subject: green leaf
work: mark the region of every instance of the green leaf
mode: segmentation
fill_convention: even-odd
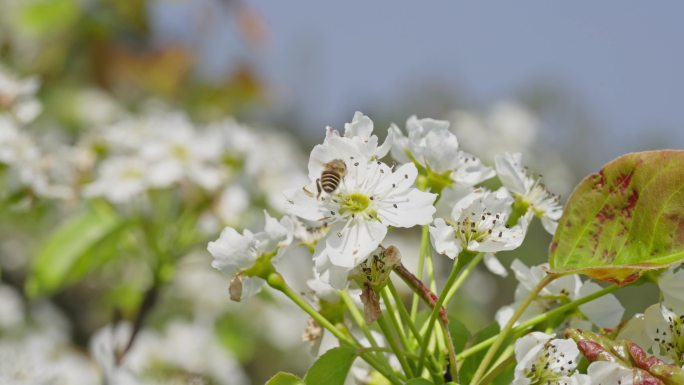
[[[320,357],[307,372],[304,378],[305,385],[319,385],[323,384],[330,385],[343,385],[345,381],[348,372],[353,362],[356,357],[356,353],[355,349],[348,347],[340,347],[329,350]]]
[[[427,380],[423,378],[415,378],[410,380],[404,385],[433,385],[433,382]]]
[[[482,350],[482,351],[472,355],[465,359],[459,371],[460,381],[461,384],[469,384],[471,381],[474,374],[487,351],[487,349]],[[496,335],[500,332],[500,328],[498,324],[494,322],[475,334],[475,335],[470,345],[474,345]]]
[[[30,31],[38,34],[42,36],[46,36],[63,30],[71,26],[77,21],[81,14],[81,9],[79,4],[74,0],[43,0],[41,1],[35,1],[24,4],[20,14],[20,21],[22,25]]]
[[[553,271],[560,273],[582,273],[600,280],[624,284],[634,281],[646,270],[663,268],[684,261],[684,151],[665,150],[633,153],[622,156],[605,165],[600,171],[585,178],[570,196],[550,248],[550,264]]]
[[[97,206],[97,207],[69,219],[64,223],[44,242],[32,264],[30,275],[27,282],[27,293],[32,297],[52,294],[78,279],[98,265],[116,251],[116,244],[127,223],[117,216],[112,209],[107,206]]]
[[[268,380],[265,385],[304,385],[304,382],[300,378],[293,374],[285,372],[279,372]]]
[[[470,337],[470,333],[467,328],[463,323],[449,315],[449,321],[448,328],[454,343],[455,351],[459,352],[463,350],[467,342]]]

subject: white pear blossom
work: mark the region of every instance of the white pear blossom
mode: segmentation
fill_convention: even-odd
[[[680,264],[663,272],[657,281],[657,283],[663,297],[663,301],[666,306],[679,314],[684,314],[684,269]]]
[[[140,150],[141,156],[149,161],[151,169],[150,174],[151,180],[155,186],[165,187],[182,180],[187,179],[207,190],[215,190],[225,178],[219,164],[223,148],[220,139],[211,132],[198,132],[184,116],[180,115],[172,127],[154,126],[158,129],[166,128],[165,132],[152,140],[142,144]]]
[[[9,186],[8,190],[15,190],[27,188],[34,194],[41,197],[66,199],[72,197],[73,193],[67,182],[55,181],[57,174],[70,175],[69,164],[61,158],[44,153],[36,141],[25,130],[21,129],[10,119],[0,114],[0,164],[6,164],[8,168],[6,178]]]
[[[265,224],[264,231],[253,233],[247,229],[241,234],[231,227],[226,227],[221,233],[219,239],[208,243],[208,250],[213,257],[212,267],[219,270],[231,278],[230,293],[233,300],[239,301],[250,297],[258,292],[266,284],[262,278],[246,276],[240,273],[254,265],[261,256],[273,253],[271,261],[275,262],[280,255],[281,248],[290,244],[292,236],[287,229],[293,227],[288,224],[289,218],[285,216],[280,222],[265,213]]]
[[[329,135],[324,144],[316,146],[312,151],[309,166],[309,178],[311,183],[307,186],[285,192],[289,202],[288,212],[305,220],[323,222],[330,228],[325,238],[318,243],[314,259],[321,272],[329,268],[335,270],[335,278],[320,274],[338,283],[346,281],[346,273],[363,261],[376,249],[386,236],[388,227],[410,227],[429,223],[435,210],[432,204],[437,195],[420,191],[413,187],[418,172],[414,164],[406,164],[394,170],[380,161],[372,161],[365,156],[357,141],[351,138]],[[325,165],[334,160],[344,161],[347,172],[342,176],[336,189],[329,194],[317,195],[317,181],[320,177]]]
[[[540,179],[531,177],[523,166],[521,153],[507,153],[495,156],[495,165],[498,177],[501,181],[503,185],[507,188],[515,195],[517,202],[540,218],[544,227],[550,234],[554,234],[559,220],[562,214],[562,207],[559,197],[550,193],[542,183]]]
[[[0,113],[7,112],[15,120],[21,124],[31,123],[42,111],[42,104],[35,96],[40,84],[38,77],[32,77],[21,79],[0,66]]]
[[[647,335],[651,338],[653,352],[664,361],[668,363],[680,366],[684,366],[684,315],[676,313],[669,309],[663,304],[656,304],[649,307],[644,314],[644,318]]]
[[[66,343],[63,336],[58,336],[50,332],[34,330],[25,335],[13,334],[0,339],[0,384],[25,385],[45,385],[56,384],[87,385],[99,383],[96,368],[85,357],[69,347]]]
[[[406,127],[409,136],[404,135],[395,124],[390,127],[388,135],[388,141],[392,141],[391,153],[393,158],[400,162],[405,163],[415,161],[435,174],[443,175],[447,173],[447,177],[458,185],[472,186],[493,177],[496,173],[491,168],[484,166],[478,158],[459,149],[459,144],[455,135],[449,131],[449,122],[431,119],[422,119],[412,116],[407,120]]]
[[[537,332],[533,332],[515,341],[515,349],[516,365],[512,385],[592,385],[589,376],[575,372],[580,353],[574,341],[570,339],[554,339],[554,335]]]
[[[527,224],[524,216],[517,225],[511,227],[507,226],[513,200],[507,190],[503,188],[493,191],[479,188],[472,190],[466,190],[467,195],[463,196],[453,207],[450,218],[444,219],[438,217],[430,227],[430,234],[433,246],[438,253],[446,255],[454,260],[462,250],[491,253],[506,250],[511,250],[520,246],[527,231]]]
[[[592,363],[591,363],[587,369],[587,374],[591,379],[591,385],[634,385],[634,371],[615,362],[605,361],[597,361]]]
[[[13,288],[11,286],[0,283],[0,334],[4,331],[13,329],[21,325],[25,322],[24,305],[20,294]]]
[[[589,281],[583,283],[578,275],[565,275],[553,281],[543,289],[525,311],[519,321],[522,322],[535,316],[544,313],[561,304],[576,300],[589,295],[601,289],[596,283]],[[590,328],[592,324],[605,328],[616,327],[621,320],[625,309],[613,294],[609,294],[579,306],[579,310],[591,323],[587,323],[582,319],[571,316],[569,320],[577,326]],[[517,259],[512,262],[511,267],[519,283],[515,292],[515,299],[512,305],[503,307],[496,313],[496,320],[502,327],[508,322],[515,310],[547,273],[549,267],[547,263],[535,266],[528,267]]]
[[[149,175],[149,170],[145,161],[138,157],[111,157],[104,160],[99,168],[98,177],[92,182],[84,186],[83,191],[83,195],[87,197],[97,197],[102,196],[114,203],[124,203],[129,202],[136,197],[140,195],[152,186]]]
[[[451,123],[451,127],[460,140],[462,147],[476,153],[486,162],[493,162],[495,155],[509,151],[526,153],[532,150],[539,133],[540,123],[537,117],[526,107],[514,101],[502,101],[497,103],[485,114],[480,114],[465,110],[458,110],[448,113],[448,119]]]

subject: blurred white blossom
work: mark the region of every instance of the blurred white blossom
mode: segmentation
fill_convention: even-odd
[[[11,73],[6,69],[0,66],[0,116],[5,113],[20,124],[27,124],[34,120],[42,111],[42,103],[34,96],[38,90],[40,83],[37,77],[31,77],[22,79]]]
[[[535,316],[544,313],[561,304],[576,300],[589,295],[601,289],[596,283],[589,281],[583,283],[578,275],[566,275],[554,280],[543,289],[525,311],[518,322],[522,322]],[[577,327],[591,328],[591,323],[602,328],[608,328],[617,326],[621,320],[625,309],[613,294],[609,294],[579,306],[579,311],[591,322],[587,324],[583,318],[572,316],[568,319]],[[500,326],[505,325],[522,302],[547,273],[549,266],[544,264],[528,267],[517,259],[512,262],[511,268],[519,282],[515,292],[515,302],[511,305],[502,307],[496,314],[496,319]]]

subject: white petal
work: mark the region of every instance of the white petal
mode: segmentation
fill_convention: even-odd
[[[522,153],[505,153],[500,155],[495,156],[495,166],[498,177],[506,188],[516,193],[523,195],[527,193],[526,188],[526,180],[529,179],[525,173],[522,164]]]
[[[245,301],[246,299],[250,298],[258,293],[265,285],[266,281],[257,277],[242,277],[242,291],[240,299],[241,301]]]
[[[252,233],[247,230],[244,231],[243,235],[239,234],[235,229],[228,227],[221,232],[218,240],[209,243],[207,248],[209,252],[214,258],[211,266],[231,276],[241,269],[247,268],[251,266],[255,259],[250,250],[254,237]]]
[[[391,151],[391,155],[397,162],[402,163],[407,163],[412,162],[405,153],[408,149],[408,139],[395,124],[392,124],[388,131],[388,136],[387,141],[392,140]]]
[[[662,352],[660,349],[660,345],[656,342],[656,339],[665,344],[672,342],[673,337],[668,320],[667,322],[668,317],[677,317],[674,314],[661,304],[655,304],[646,309],[644,316],[646,331],[647,335],[654,341],[652,347],[654,354],[668,363],[672,363],[671,358],[667,357],[667,352]]]
[[[369,117],[358,111],[354,115],[352,122],[345,124],[345,137],[360,137],[364,139],[368,139],[371,135],[373,131],[373,121]]]
[[[674,267],[662,273],[662,274],[658,280],[658,285],[663,296],[664,302],[667,307],[672,309],[679,314],[684,314],[684,268],[680,268],[676,271]]]
[[[382,145],[377,148],[374,155],[377,159],[381,159],[385,157],[391,150],[395,140],[396,131],[392,130],[388,130],[388,133],[386,138]]]
[[[342,228],[342,224],[338,224],[332,227],[326,238],[326,249],[330,260],[332,264],[339,267],[350,268],[354,267],[367,258],[370,253],[375,250],[382,241],[386,235],[387,229],[382,223],[375,221],[367,221],[356,219],[344,228]]]
[[[542,215],[541,220],[542,224],[544,228],[549,234],[554,235],[556,231],[558,224],[558,220],[551,219],[550,217],[546,215]]]
[[[333,289],[342,290],[346,288],[348,280],[348,276],[352,268],[346,268],[333,265],[330,260],[324,242],[319,242],[316,247],[316,249],[313,257],[314,261],[317,277],[322,283],[330,285]]]
[[[491,253],[484,254],[484,263],[488,270],[494,274],[503,277],[508,277],[508,272],[495,255]]]
[[[474,251],[487,252],[492,253],[516,249],[522,244],[525,236],[525,229],[519,224],[509,229],[502,227],[493,229],[493,233],[480,242],[471,241],[468,247],[469,250]]]
[[[455,259],[462,250],[462,246],[457,238],[456,238],[453,227],[448,225],[442,218],[436,218],[432,226],[429,227],[430,237],[434,248],[438,253],[446,255],[451,259]]]
[[[504,327],[512,317],[514,315],[515,311],[514,305],[507,305],[500,308],[495,315],[495,321],[499,324],[500,328]]]
[[[471,186],[467,186],[463,184],[454,184],[442,190],[440,199],[435,206],[437,210],[435,215],[441,217],[447,217],[452,215],[453,209],[457,202],[458,202],[466,196],[473,192],[474,188]]]
[[[621,327],[616,340],[629,340],[636,343],[639,346],[646,350],[652,347],[653,341],[647,333],[647,329],[644,314],[637,314],[623,325]]]
[[[455,183],[460,184],[470,185],[470,186],[478,184],[495,176],[496,174],[493,169],[483,164],[480,159],[468,153],[459,150],[456,157],[457,161],[455,168],[457,169],[451,174],[451,177]]]
[[[590,364],[587,370],[587,374],[592,380],[592,384],[611,385],[633,385],[633,381],[634,375],[631,369],[626,368],[614,362],[602,361],[597,361]]]
[[[317,221],[322,220],[329,213],[322,210],[325,210],[320,201],[315,197],[316,191],[315,183],[301,188],[295,188],[284,192],[287,203],[286,208],[287,213],[311,221]]]
[[[431,223],[436,210],[433,203],[438,195],[424,192],[413,188],[410,192],[399,199],[406,201],[404,202],[394,203],[391,205],[387,204],[383,208],[378,210],[381,221],[386,225],[397,227],[408,228],[418,225],[425,225]],[[392,205],[396,204],[396,208]]]
[[[265,221],[264,231],[270,239],[280,247],[289,245],[293,238],[294,228],[295,225],[291,218],[285,216],[279,221],[269,215],[264,209]]]
[[[528,334],[517,340],[514,347],[516,360],[519,364],[523,361],[526,356],[537,347],[541,347],[548,341],[555,337],[553,334],[548,334],[540,332],[532,332]]]
[[[585,315],[596,325],[602,328],[612,328],[618,325],[622,319],[625,309],[614,295],[609,294],[582,305],[578,308]],[[589,295],[602,289],[602,287],[592,281],[586,281],[579,290],[579,297],[584,297]]]
[[[384,198],[402,194],[412,189],[418,173],[416,166],[412,163],[407,163],[393,171],[385,164],[381,163],[372,167],[378,167],[378,173],[382,170],[384,174],[377,186],[374,189],[374,193]],[[374,171],[368,171],[371,173]]]

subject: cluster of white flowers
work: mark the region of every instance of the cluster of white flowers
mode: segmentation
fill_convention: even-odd
[[[534,216],[540,217],[546,229],[552,233],[561,213],[560,201],[522,167],[520,154],[504,154],[497,158],[496,169],[485,165],[476,157],[461,150],[456,136],[450,131],[448,121],[410,117],[406,124],[407,136],[395,124],[389,128],[386,141],[382,144],[373,132],[374,126],[370,118],[357,111],[350,123],[345,124],[343,134],[328,126],[323,143],[315,146],[310,154],[308,171],[309,183],[286,191],[288,222],[295,224],[289,238],[296,238],[313,249],[314,275],[319,287],[345,288],[351,271],[367,259],[383,242],[390,228],[407,228],[430,224],[430,235],[436,251],[455,260],[462,251],[487,253],[487,264],[500,273],[503,269],[494,257],[494,253],[519,247],[524,239],[530,222]],[[259,256],[275,251],[251,247],[249,258],[235,254],[228,258],[231,262],[226,264],[226,253],[216,253],[219,244],[228,245],[228,239],[224,236],[210,244],[210,251],[219,262],[213,263],[233,277],[240,276],[240,269],[247,270],[250,266],[237,261],[255,261]],[[494,192],[478,185],[498,174],[503,186]],[[398,164],[391,166],[383,160],[389,153]],[[438,211],[435,205],[439,193],[441,198],[440,207],[448,207]]]
[[[681,287],[684,277],[684,267],[676,266],[662,273],[658,280],[658,285],[661,291],[663,301],[647,308],[643,314],[637,314],[620,330],[620,338],[632,340],[664,362],[684,368],[684,305]]]
[[[90,347],[93,356],[101,367],[104,383],[115,385],[137,385],[207,383],[226,385],[240,385],[248,383],[247,378],[236,358],[217,341],[212,323],[200,321],[174,321],[167,325],[162,333],[146,329],[141,331],[128,352],[120,359],[123,350],[129,341],[132,329],[129,324],[121,324],[114,326],[107,326],[96,333],[91,341]]]
[[[84,196],[103,196],[115,203],[127,203],[151,189],[192,185],[217,196],[215,211],[221,223],[235,222],[251,203],[249,199],[264,199],[276,210],[283,208],[282,189],[303,176],[296,173],[299,167],[291,139],[281,135],[275,138],[256,129],[244,126],[231,119],[198,128],[182,113],[151,107],[143,114],[124,118],[112,124],[101,127],[88,138],[92,150],[107,153],[97,166],[97,177],[83,188]],[[279,162],[272,162],[273,157],[277,157]]]
[[[684,272],[680,267],[674,267],[662,273],[658,281],[664,301],[647,308],[644,314],[639,314],[618,329],[616,343],[620,348],[612,351],[604,344],[613,342],[607,339],[585,340],[585,353],[591,362],[583,375],[577,371],[579,352],[577,343],[571,339],[554,339],[554,335],[537,332],[533,332],[516,341],[515,348],[516,363],[513,385],[556,384],[561,385],[602,384],[626,385],[648,383],[659,384],[663,383],[659,377],[664,374],[667,379],[667,369],[649,373],[651,367],[659,365],[673,365],[684,369],[684,311],[681,307],[682,292],[675,289],[681,285]],[[619,320],[615,299],[594,301],[589,309],[580,307],[580,311],[596,325],[604,327],[616,327]],[[544,296],[561,297],[573,297],[572,293],[581,283],[577,276],[568,276],[560,279],[545,289],[547,293],[542,293],[540,301],[545,301]],[[543,267],[528,268],[516,261],[518,267],[514,269],[522,287],[526,287],[538,281],[543,273]],[[646,354],[651,354],[655,357],[637,357],[633,348],[624,348],[621,341],[635,344]],[[610,358],[615,354],[633,355],[635,361]],[[588,329],[592,327],[571,319],[570,324]],[[582,295],[586,295],[597,289],[590,287]],[[586,282],[584,286],[596,284]],[[619,316],[624,311],[620,307]],[[597,318],[592,319],[592,312]]]
[[[68,333],[63,316],[47,303],[39,303],[29,308],[25,306],[19,293],[11,286],[0,284],[0,384],[32,385],[37,384],[65,384],[84,385],[96,383],[98,378],[96,368],[86,356],[69,346]]]
[[[125,205],[144,203],[149,191],[172,188],[187,195],[207,194],[211,203],[202,221],[203,228],[212,233],[225,224],[241,225],[255,222],[264,207],[283,213],[288,205],[281,191],[307,180],[301,169],[303,161],[292,138],[285,133],[245,126],[230,118],[200,126],[182,112],[171,110],[156,103],[145,104],[139,113],[128,113],[101,91],[87,90],[75,96],[74,117],[86,130],[74,145],[58,135],[44,135],[54,130],[49,124],[36,127],[35,119],[41,111],[41,102],[35,97],[39,84],[36,78],[20,79],[0,67],[0,167],[0,175],[7,186],[2,193],[10,197],[37,197],[67,199],[103,197],[114,204]]]
[[[39,86],[39,81],[35,77],[21,79],[0,66],[0,167],[0,175],[4,173],[6,187],[2,193],[10,196],[29,190],[31,194],[49,198],[72,198],[72,193],[65,176],[64,165],[60,165],[62,159],[58,159],[52,154],[47,153],[38,142],[29,134],[28,127],[38,116],[42,110],[42,104],[35,96]]]
[[[628,385],[646,383],[660,383],[658,382],[639,382],[640,375],[630,368],[625,367],[614,361],[595,361],[590,363],[586,370],[586,374],[579,373],[577,366],[581,357],[577,344],[571,339],[556,339],[554,335],[540,332],[533,332],[516,341],[515,350],[516,365],[512,385]]]
[[[22,79],[16,76],[4,68],[0,67],[0,114],[4,115],[14,120],[18,123],[23,124],[29,123],[35,119],[42,111],[42,104],[35,96],[40,84],[38,78],[32,77]]]

